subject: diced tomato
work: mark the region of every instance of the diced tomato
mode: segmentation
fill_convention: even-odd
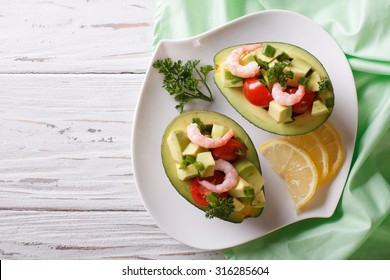
[[[301,114],[307,111],[311,110],[313,102],[314,102],[315,96],[314,92],[311,91],[305,88],[305,94],[301,100],[297,103],[292,106],[292,112],[296,114]],[[287,93],[292,94],[296,92],[297,90],[297,88],[290,88],[286,90]]]
[[[192,183],[190,189],[192,197],[197,204],[203,206],[208,206],[208,203],[206,199],[207,195],[211,193],[211,192],[200,184],[198,179],[196,178]]]
[[[208,201],[207,203],[206,197],[212,192],[206,188],[199,183],[199,181],[206,180],[216,185],[222,183],[224,180],[225,175],[221,172],[217,171],[215,171],[214,175],[210,177],[203,178],[199,177],[196,177],[192,183],[190,189],[192,196],[195,202],[196,203],[201,206],[208,206]],[[229,195],[226,193],[221,193],[218,197],[225,198]]]
[[[240,158],[244,158],[246,157],[247,149],[242,143],[235,139],[230,139],[226,144],[220,147],[212,149],[211,151],[214,158],[218,159],[222,159],[228,161],[234,161]]]
[[[244,80],[243,89],[244,94],[248,101],[256,106],[267,107],[269,106],[270,101],[274,100],[273,99],[272,95],[266,86],[260,82],[257,78],[253,77],[254,78],[248,78]]]

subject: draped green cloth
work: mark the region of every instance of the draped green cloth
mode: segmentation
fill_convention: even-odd
[[[326,1],[310,0],[295,1],[291,0],[174,0],[166,1],[157,1],[154,36],[154,47],[162,39],[183,39],[206,31],[246,14],[262,10],[275,9],[289,10],[305,15],[324,28],[337,42],[345,53],[353,71],[358,97],[358,129],[355,149],[349,176],[342,196],[334,214],[328,219],[310,219],[295,223],[240,246],[224,250],[225,257],[229,259],[390,259],[390,39],[390,0],[330,0]]]

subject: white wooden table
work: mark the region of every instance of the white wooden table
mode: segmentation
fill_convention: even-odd
[[[155,0],[54,0],[50,1],[32,0],[0,0],[0,259],[214,259],[223,258],[221,252],[208,252],[188,247],[166,235],[155,224],[143,205],[135,185],[132,169],[131,148],[131,132],[135,107],[148,64],[152,54],[151,48],[155,6]]]

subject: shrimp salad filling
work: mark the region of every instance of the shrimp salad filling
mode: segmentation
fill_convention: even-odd
[[[265,206],[264,187],[264,180],[260,172],[247,156],[248,148],[244,142],[237,136],[232,128],[217,124],[205,124],[198,118],[192,118],[192,123],[182,129],[172,130],[167,136],[166,141],[171,157],[175,163],[176,177],[185,188],[189,188],[193,204],[204,211],[207,218],[217,218],[234,222],[239,222],[248,217],[257,217]]]
[[[287,134],[291,135],[306,133],[320,126],[331,114],[334,104],[334,97],[333,88],[329,78],[321,63],[310,53],[299,47],[285,43],[266,42],[226,48],[220,52],[214,57],[215,69],[214,80],[222,93],[236,110],[257,126],[278,134]]]

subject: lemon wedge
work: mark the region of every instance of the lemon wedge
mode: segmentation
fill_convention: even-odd
[[[298,209],[307,204],[312,198],[315,193],[318,183],[318,176],[316,166],[307,152],[303,149],[285,139],[279,138],[262,144],[259,148],[260,153],[266,158],[273,170],[286,180],[287,189],[297,209]]]
[[[327,150],[325,146],[322,142],[320,138],[313,132],[307,134],[294,136],[287,136],[284,138],[306,151],[310,156],[317,170],[318,176],[318,184],[321,185],[325,183],[329,172],[329,158]]]
[[[318,136],[320,140],[323,144],[326,149],[329,159],[329,171],[326,177],[322,183],[326,183],[332,180],[339,170],[345,157],[345,151],[344,146],[340,137],[337,131],[331,123],[328,120],[326,123],[313,132]]]

